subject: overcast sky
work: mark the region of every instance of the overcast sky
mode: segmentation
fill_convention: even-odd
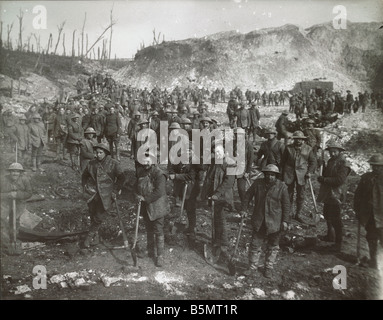
[[[88,13],[84,32],[89,34],[89,47],[109,24],[110,18],[110,11],[113,6],[113,19],[117,22],[113,28],[112,51],[112,58],[116,54],[118,58],[132,58],[143,41],[146,47],[152,43],[154,27],[157,34],[161,32],[161,42],[164,34],[166,41],[199,37],[223,31],[235,30],[242,33],[246,33],[258,29],[293,24],[306,28],[315,24],[332,21],[337,14],[332,12],[335,5],[343,5],[347,13],[347,19],[353,22],[383,22],[383,0],[350,0],[344,1],[322,0],[270,0],[266,1],[256,0],[139,0],[101,1],[0,1],[1,17],[3,24],[3,41],[7,35],[7,25],[14,23],[11,35],[15,47],[19,29],[17,16],[20,9],[24,12],[23,29],[23,36],[25,41],[31,33],[40,34],[42,43],[45,48],[50,33],[52,33],[54,47],[57,40],[57,25],[66,20],[64,28],[66,48],[67,53],[71,50],[72,34],[76,28],[76,38],[81,30],[85,13]],[[47,11],[47,30],[34,30],[33,21],[37,14],[33,14],[33,8],[38,5],[43,5]],[[61,40],[57,51],[62,52]],[[77,39],[75,49],[77,50]],[[107,33],[106,38],[111,34]]]

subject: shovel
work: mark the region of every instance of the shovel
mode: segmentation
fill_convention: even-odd
[[[219,256],[220,255],[214,256],[216,255],[213,255],[212,249],[215,238],[215,217],[214,206],[214,202],[210,197],[209,200],[211,200],[211,207],[212,223],[211,221],[212,227],[212,242],[211,246],[205,243],[203,248],[204,250],[204,256],[205,260],[208,264],[215,265],[218,260]]]
[[[240,225],[239,230],[237,236],[236,242],[233,254],[228,264],[229,275],[234,276],[236,273],[236,267],[235,260],[238,247],[241,235],[243,229],[243,225],[245,218],[243,217],[241,217]]]
[[[311,193],[314,205],[315,210],[315,214],[316,215],[312,214],[312,218],[314,219],[315,226],[319,221],[320,219],[320,215],[318,210],[317,205],[313,188],[311,178],[310,176],[308,179]]]
[[[136,218],[135,235],[133,244],[132,249],[132,251],[134,251],[135,258],[133,259],[134,261],[134,266],[136,266],[137,262],[136,251],[136,247],[138,235],[139,220],[141,208],[141,201],[143,200],[139,200],[138,205]]]
[[[12,244],[14,248],[14,249],[16,253],[17,247],[17,238],[16,221],[16,199],[13,199],[12,202]]]
[[[127,236],[125,230],[119,210],[117,200],[115,197],[114,200],[118,217],[119,218],[119,222],[123,237],[124,244],[122,248],[127,249],[130,247],[129,244]],[[137,256],[134,248],[135,244],[130,248],[130,251],[133,261],[135,267],[137,264]],[[119,249],[119,247],[115,247],[114,249]],[[139,206],[140,208],[140,203]]]
[[[174,235],[181,229],[184,225],[181,224],[183,216],[184,206],[186,195],[188,186],[189,185],[185,184],[183,194],[181,206],[181,209],[179,217],[177,222],[173,224],[171,231],[171,234]]]

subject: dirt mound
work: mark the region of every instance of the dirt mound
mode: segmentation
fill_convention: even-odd
[[[293,25],[286,25],[282,27],[265,29],[244,34],[233,32],[223,32],[202,38],[168,42],[142,49],[136,54],[134,62],[114,74],[117,79],[140,87],[150,87],[156,84],[169,87],[193,85],[205,86],[209,88],[221,87],[230,88],[237,86],[254,90],[291,90],[295,82],[321,77],[334,82],[336,91],[348,89],[356,92],[378,86],[378,71],[382,64],[383,49],[383,35],[378,33],[379,23],[349,23],[346,30],[335,30],[331,23],[319,25],[303,30]]]

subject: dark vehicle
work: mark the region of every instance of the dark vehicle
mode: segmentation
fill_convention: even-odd
[[[308,95],[313,92],[318,96],[322,96],[326,91],[329,92],[333,91],[333,82],[329,81],[325,81],[313,80],[311,81],[304,81],[296,83],[294,87],[290,92],[293,93],[297,93],[301,92],[305,95]]]

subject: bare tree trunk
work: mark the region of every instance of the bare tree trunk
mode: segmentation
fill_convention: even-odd
[[[80,38],[78,38],[78,55],[80,58]]]
[[[98,47],[98,60],[100,60],[100,47]]]
[[[59,45],[59,43],[62,31],[64,27],[66,21],[65,21],[60,24],[62,25],[57,26],[58,30],[58,37],[54,52],[54,54],[56,54],[58,45]]]
[[[101,59],[104,60],[105,58],[105,40],[104,38],[102,45],[102,54]]]
[[[95,50],[93,47],[93,59],[96,60],[96,57]]]
[[[33,34],[30,34],[27,39],[27,51],[30,52],[30,42],[32,35]]]
[[[3,26],[3,21],[1,21],[0,26],[0,41],[2,44],[2,40]]]
[[[7,25],[7,48],[9,51],[11,47],[10,38],[10,34],[12,30],[13,26],[13,21],[11,25]]]
[[[63,33],[63,38],[62,42],[63,48],[63,56],[66,56],[65,39],[65,33]]]
[[[88,48],[88,34],[86,34],[86,56],[87,58]]]
[[[110,12],[110,22],[111,26],[110,31],[109,48],[109,54],[108,56],[110,62],[111,57],[111,53],[112,37],[113,31],[112,27],[113,23],[113,8],[114,4]]]
[[[81,57],[83,57],[84,41],[84,31],[86,20],[87,13],[85,11],[85,15],[82,29],[81,36]]]
[[[72,57],[76,56],[75,55],[74,45],[75,43],[75,34],[76,30],[73,31],[72,44]]]
[[[102,33],[93,44],[90,48],[89,47],[87,54],[97,43],[98,42],[99,42],[103,36],[107,31],[108,29],[112,27],[115,23],[110,24],[105,30],[104,28],[104,31]]]
[[[48,54],[49,53],[49,49],[51,46],[52,37],[52,33],[51,32],[48,40],[48,43],[46,53]]]
[[[23,47],[22,42],[22,30],[23,32],[22,23],[24,14],[22,10],[21,9],[20,7],[19,14],[21,14],[16,17],[19,19],[19,39],[18,48],[21,52]]]

